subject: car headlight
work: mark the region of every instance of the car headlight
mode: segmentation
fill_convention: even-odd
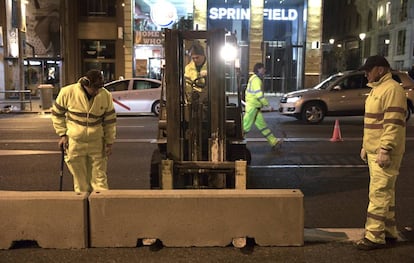
[[[288,97],[286,102],[289,103],[294,103],[298,101],[300,98],[301,100],[301,96],[297,96],[295,97]]]

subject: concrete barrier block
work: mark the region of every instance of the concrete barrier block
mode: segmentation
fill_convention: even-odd
[[[0,249],[9,249],[15,241],[27,240],[36,241],[41,248],[85,248],[88,246],[87,207],[88,193],[36,191],[31,192],[21,191],[0,191]]]
[[[303,196],[300,190],[293,189],[249,190],[228,189],[224,190],[112,190],[92,193],[89,197],[90,231],[90,247],[135,247],[140,239],[159,239],[166,247],[187,247],[226,246],[232,243],[232,239],[244,237],[254,238],[257,244],[261,246],[302,246],[304,241],[304,219]]]

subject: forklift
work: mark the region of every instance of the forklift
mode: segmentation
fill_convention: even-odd
[[[243,133],[241,93],[237,67],[234,60],[225,60],[222,56],[222,48],[230,46],[237,48],[237,40],[234,35],[222,29],[207,31],[184,31],[165,29],[165,63],[162,80],[161,107],[159,117],[157,140],[157,147],[154,151],[151,159],[150,178],[150,189],[246,189],[247,166],[250,162],[251,158],[250,152],[247,148]],[[207,69],[207,75],[193,80],[185,78],[185,67],[190,59],[188,52],[195,42],[201,43],[205,50]],[[226,95],[226,88],[237,91],[237,100],[230,102]]]

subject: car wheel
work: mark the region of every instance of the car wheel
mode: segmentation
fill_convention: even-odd
[[[321,122],[324,119],[325,115],[325,110],[321,103],[315,102],[310,102],[306,104],[305,104],[302,110],[302,119],[305,123],[312,124],[317,124]]]
[[[155,101],[152,106],[152,112],[155,116],[159,116],[160,112],[160,101],[158,100],[159,101]]]

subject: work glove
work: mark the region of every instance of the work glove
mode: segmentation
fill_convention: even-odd
[[[382,168],[387,168],[389,167],[391,163],[391,159],[388,151],[384,150],[385,149],[380,149],[377,153],[376,163]]]
[[[367,163],[367,154],[364,148],[361,148],[360,155],[360,157],[362,160],[363,161],[366,163]]]
[[[68,148],[68,139],[67,135],[63,135],[65,136],[61,136],[60,141],[59,139],[58,144],[59,148],[62,148],[62,146],[64,150],[67,150]]]

